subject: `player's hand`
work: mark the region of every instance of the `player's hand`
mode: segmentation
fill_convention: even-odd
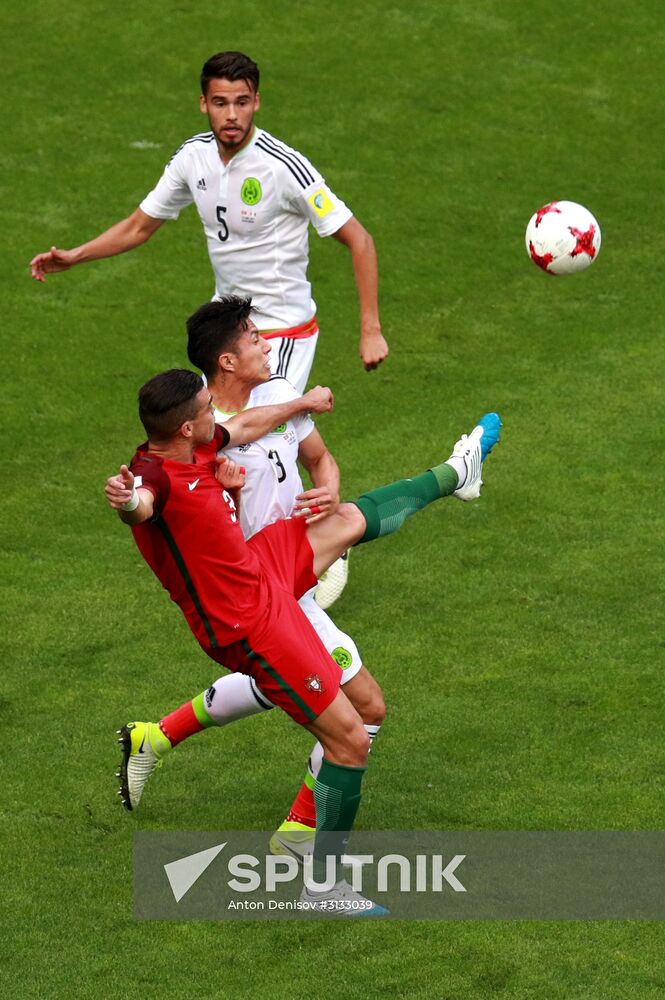
[[[305,518],[308,525],[333,514],[339,506],[339,496],[333,493],[326,487],[316,487],[299,494],[295,499],[295,503],[291,513],[293,518]]]
[[[218,458],[215,473],[217,481],[225,488],[230,490],[240,489],[244,486],[246,475],[245,467],[237,464],[226,456],[223,455]]]
[[[321,413],[331,411],[334,406],[334,398],[330,389],[326,387],[317,386],[312,389],[302,396],[303,408],[310,412]]]
[[[48,252],[42,253],[33,258],[30,264],[32,277],[36,280],[43,282],[47,273],[55,273],[67,270],[76,263],[75,256],[73,251],[59,249],[53,246]]]
[[[119,474],[108,478],[106,483],[105,490],[106,499],[111,507],[115,509],[121,509],[123,505],[129,502],[132,497],[134,488],[134,475],[126,465],[121,465]]]
[[[378,327],[370,330],[366,329],[361,330],[359,353],[366,371],[374,370],[386,359],[389,353],[389,348],[380,328]]]

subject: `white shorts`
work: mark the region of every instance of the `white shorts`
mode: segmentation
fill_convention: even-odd
[[[307,383],[314,359],[319,334],[315,333],[311,336],[299,339],[284,337],[271,337],[269,341],[272,349],[270,357],[271,371],[286,378],[296,388],[299,393],[304,394]]]
[[[362,665],[362,661],[356,645],[350,636],[341,631],[335,624],[330,617],[314,600],[314,587],[300,598],[299,603],[303,611],[313,626],[324,645],[333,659],[342,670],[341,684],[343,685],[357,675]]]

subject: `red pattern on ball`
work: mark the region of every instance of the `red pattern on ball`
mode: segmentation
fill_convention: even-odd
[[[593,244],[596,228],[592,224],[586,232],[570,226],[569,230],[576,240],[576,247],[571,251],[570,256],[575,257],[583,253],[587,253],[592,260],[595,256],[597,250]]]
[[[549,270],[548,266],[553,260],[553,255],[549,253],[542,255],[538,255],[535,249],[533,242],[530,241],[529,246],[529,250],[531,258],[537,266],[538,266],[547,273],[552,274]]]
[[[545,215],[551,212],[561,214],[561,210],[557,208],[558,202],[555,201],[544,206],[536,213],[536,217],[535,226],[537,228]]]

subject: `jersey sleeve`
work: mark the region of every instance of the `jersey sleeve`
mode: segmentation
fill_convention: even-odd
[[[315,425],[309,413],[301,413],[291,418],[295,429],[298,442],[302,442],[315,429]]]
[[[162,175],[154,189],[144,198],[139,207],[146,214],[154,218],[166,220],[176,220],[183,209],[193,202],[194,198],[189,186],[185,166],[186,149],[180,149],[166,166]]]
[[[320,237],[330,236],[336,232],[354,216],[346,204],[334,194],[322,178],[302,191],[301,197],[304,205],[304,212]]]
[[[321,174],[307,158],[290,149],[284,160],[282,183],[285,196],[290,208],[308,220],[320,236],[325,237],[336,232],[353,217],[353,213],[337,195],[329,188]]]
[[[136,488],[148,489],[153,495],[154,500],[153,509],[153,516],[157,516],[163,512],[170,494],[170,480],[160,461],[137,453],[130,465],[130,470],[134,475],[135,479],[134,484]]]

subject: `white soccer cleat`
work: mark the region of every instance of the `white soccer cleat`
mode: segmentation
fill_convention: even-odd
[[[324,610],[330,607],[339,597],[345,588],[348,577],[348,561],[349,551],[347,550],[323,573],[315,590],[314,597],[317,604]]]
[[[128,811],[132,811],[138,807],[146,783],[155,768],[161,765],[160,757],[154,750],[150,741],[150,730],[154,723],[133,722],[128,724],[118,731],[123,752],[123,758],[119,770],[116,775],[120,780],[119,794],[123,805]]]
[[[337,882],[333,888],[324,894],[312,893],[305,886],[301,892],[300,901],[307,904],[303,909],[318,913],[334,916],[361,917],[376,917],[388,915],[389,910],[365,897],[354,890],[346,881],[342,880]]]
[[[481,475],[484,459],[499,439],[501,421],[497,413],[489,413],[484,415],[469,435],[463,435],[456,443],[451,456],[445,464],[449,464],[457,472],[459,484],[453,495],[466,502],[479,498],[482,481]]]

